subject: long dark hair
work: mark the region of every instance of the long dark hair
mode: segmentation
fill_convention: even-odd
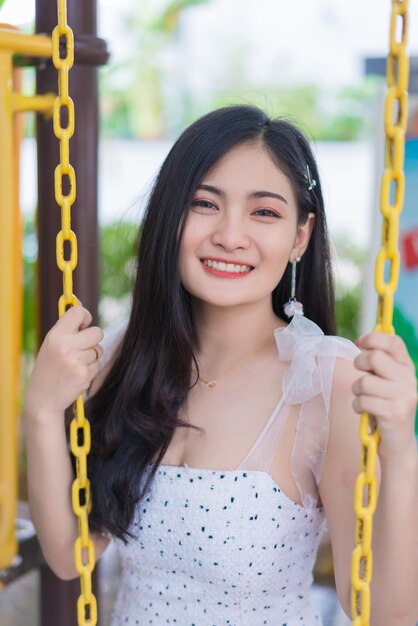
[[[317,167],[308,142],[301,131],[294,125],[284,119],[269,119],[264,112],[255,106],[240,105],[218,109],[199,119],[186,129],[176,142],[163,163],[152,189],[138,240],[137,269],[134,283],[132,308],[126,331],[104,383],[95,395],[87,401],[86,410],[92,429],[92,448],[88,458],[88,471],[92,488],[91,528],[108,532],[124,541],[133,536],[128,530],[138,503],[144,497],[177,427],[195,427],[178,418],[178,410],[186,400],[190,387],[192,363],[198,369],[195,354],[197,342],[192,318],[190,297],[179,280],[179,247],[194,192],[206,173],[231,149],[246,142],[260,142],[277,165],[289,178],[297,198],[298,225],[306,222],[308,212],[314,211],[316,218],[309,244],[298,265],[297,298],[303,303],[305,315],[319,325],[325,334],[336,334],[334,288],[330,250],[322,192]],[[290,322],[281,308],[290,295],[291,267],[289,263],[281,280],[272,293],[272,309],[284,322]],[[318,184],[309,192],[306,178],[307,165]]]

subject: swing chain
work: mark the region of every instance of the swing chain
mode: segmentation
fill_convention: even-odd
[[[408,0],[392,0],[392,8],[390,28],[390,46],[387,65],[387,92],[385,102],[384,127],[386,139],[385,144],[385,167],[381,182],[380,202],[383,221],[381,247],[376,258],[375,273],[375,287],[378,294],[377,323],[373,331],[394,334],[393,320],[394,294],[397,287],[399,274],[399,256],[398,245],[399,215],[403,208],[405,187],[404,164],[404,147],[407,118],[409,65],[406,48],[408,25]],[[351,600],[352,622],[353,626],[370,626],[370,585],[372,574],[372,523],[377,501],[376,470],[377,447],[380,437],[375,419],[366,412],[362,412],[360,420],[360,437],[362,448],[360,473],[355,484],[356,544],[352,556],[352,581]],[[389,283],[384,281],[385,261],[390,262]]]
[[[74,62],[74,40],[73,33],[67,22],[66,0],[58,0],[58,24],[52,32],[52,57],[53,63],[58,72],[58,93],[53,104],[53,126],[54,132],[59,141],[60,153],[60,162],[54,170],[55,199],[61,210],[61,228],[56,239],[56,262],[63,275],[63,294],[59,299],[58,308],[59,318],[64,314],[68,306],[78,306],[79,302],[73,292],[73,280],[72,273],[77,264],[77,237],[71,229],[71,208],[76,198],[76,179],[75,172],[69,161],[69,142],[74,133],[74,102],[69,96],[68,73]],[[81,593],[77,601],[78,626],[95,626],[97,622],[97,603],[92,591],[91,574],[95,566],[94,545],[89,535],[88,515],[91,510],[91,501],[90,482],[87,477],[87,458],[91,444],[89,421],[85,419],[83,396],[81,395],[75,400],[75,411],[70,427],[70,438],[71,450],[76,459],[76,477],[72,484],[72,504],[74,512],[78,519],[79,536],[75,543],[75,566],[80,575]],[[64,39],[65,57],[60,56],[60,38]],[[64,246],[67,241],[70,252],[70,259],[65,259]],[[62,120],[66,118],[68,122],[63,127]],[[69,190],[64,194],[63,185]]]

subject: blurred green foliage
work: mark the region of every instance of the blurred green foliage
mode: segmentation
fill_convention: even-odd
[[[222,78],[211,85],[206,94],[194,93],[187,82],[183,80],[176,56],[179,49],[181,12],[210,0],[166,0],[157,4],[152,0],[145,0],[134,4],[124,23],[127,38],[131,43],[132,53],[125,61],[102,68],[100,72],[101,115],[102,133],[106,136],[152,139],[177,136],[187,126],[208,111],[230,104],[245,103],[259,105],[273,116],[287,116],[309,130],[309,136],[316,140],[352,140],[370,136],[373,125],[374,106],[383,79],[369,76],[362,78],[358,84],[341,87],[321,87],[315,84],[284,85],[277,80],[278,73],[274,73],[268,83],[255,85],[248,68],[252,56],[245,42],[238,40],[226,58],[222,58]]]
[[[101,269],[101,296],[117,299],[120,299],[131,293],[132,289],[135,270],[136,249],[138,236],[138,225],[133,223],[120,221],[102,226],[100,229],[100,249]]]
[[[315,84],[303,84],[292,86],[278,86],[273,84],[260,86],[255,89],[248,84],[236,85],[225,91],[220,91],[209,105],[207,109],[213,109],[230,104],[240,102],[258,105],[273,117],[283,116],[293,121],[304,130],[307,135],[313,140],[344,141],[358,140],[370,136],[374,124],[372,113],[381,81],[373,77],[365,77],[359,85],[340,88],[325,88]],[[197,112],[193,112],[193,116],[197,118]],[[191,119],[184,122],[191,123]]]
[[[117,222],[101,227],[99,237],[100,253],[99,257],[101,265],[100,270],[101,296],[118,300],[131,293],[135,267],[136,249],[138,234],[138,225],[126,222]],[[38,248],[34,222],[30,219],[26,219],[24,226],[23,256],[24,262],[23,278],[24,282],[23,319],[23,352],[36,353],[38,340],[37,303],[37,266]]]
[[[335,249],[338,261],[352,266],[354,271],[358,274],[359,278],[354,285],[348,286],[343,284],[337,280],[336,285],[336,308],[337,334],[353,341],[360,335],[360,322],[362,290],[363,286],[360,277],[362,276],[366,262],[366,250],[351,240],[344,234],[341,233],[336,235],[332,239],[332,243]]]
[[[26,218],[24,222],[23,239],[23,325],[22,347],[24,352],[35,353],[37,348],[38,316],[36,301],[38,289],[37,282],[37,268],[38,246],[34,223],[33,219]]]
[[[359,284],[354,287],[342,289],[336,297],[336,308],[337,334],[353,341],[360,335],[360,313],[361,291],[361,285]]]
[[[153,0],[143,0],[133,4],[131,11],[126,18],[124,25],[127,37],[130,42],[132,52],[129,59],[119,64],[103,68],[100,74],[100,94],[102,110],[101,121],[101,132],[108,136],[136,137],[146,139],[157,139],[167,135],[167,120],[170,116],[171,103],[165,108],[163,93],[163,85],[171,71],[167,59],[178,34],[179,19],[182,10],[208,2],[208,0],[164,0],[158,3]]]

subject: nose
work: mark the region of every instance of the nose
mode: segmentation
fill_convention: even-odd
[[[212,244],[221,246],[226,250],[232,251],[238,248],[247,249],[250,243],[250,239],[244,219],[238,214],[230,211],[225,213],[217,222],[212,235]]]

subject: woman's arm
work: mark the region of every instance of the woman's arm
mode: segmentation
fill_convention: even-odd
[[[381,487],[374,520],[373,541],[373,576],[371,588],[371,614],[376,616],[376,624],[384,624],[388,614],[393,614],[393,620],[386,623],[395,625],[415,626],[418,619],[418,458],[415,442],[409,452],[396,459],[380,458],[381,470]]]
[[[31,518],[35,526],[44,557],[50,567],[59,578],[67,580],[80,576],[75,566],[74,544],[78,534],[77,519],[72,509],[71,494],[71,486],[74,479],[65,435],[64,414],[31,414],[30,409],[26,408],[23,413],[26,447],[29,505]],[[106,548],[110,540],[97,533],[89,533],[94,545],[95,559],[98,560]]]
[[[63,579],[75,578],[79,575],[75,567],[74,543],[79,534],[77,518],[72,509],[71,489],[74,478],[65,432],[64,410],[90,385],[90,396],[97,391],[109,369],[116,342],[112,341],[109,348],[109,338],[114,333],[104,333],[99,327],[89,327],[92,318],[89,312],[81,307],[73,307],[64,314],[47,335],[40,349],[27,386],[23,415],[27,461],[29,507],[45,559],[57,576]],[[91,532],[90,536],[94,544],[96,561],[100,558],[110,540],[99,533]],[[99,350],[100,361],[94,361],[93,345]],[[103,341],[105,346],[97,343]]]
[[[415,440],[412,433],[409,451],[396,460],[396,471],[393,461],[377,458],[376,470],[378,486],[378,502],[374,518],[372,547],[373,553],[373,575],[371,587],[371,626],[414,626],[418,617],[418,596],[417,592],[418,574],[418,460]],[[319,490],[327,517],[333,552],[336,583],[340,602],[347,615],[351,618],[351,565],[352,553],[355,543],[354,486],[360,467],[361,446],[359,438],[360,415],[352,408],[355,397],[353,386],[359,378],[359,372],[352,361],[337,358],[335,369],[330,409],[330,430],[329,443]]]

